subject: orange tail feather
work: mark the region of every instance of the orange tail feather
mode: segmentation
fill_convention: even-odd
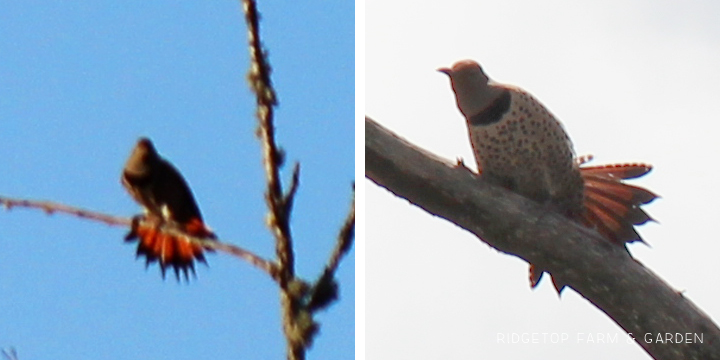
[[[164,279],[167,267],[172,267],[178,280],[182,271],[187,281],[189,271],[195,276],[194,261],[205,263],[204,250],[212,251],[194,243],[184,236],[173,235],[160,232],[154,225],[133,221],[132,229],[124,239],[129,242],[138,240],[138,245],[136,253],[137,257],[145,256],[146,260],[146,267],[152,263],[158,261]],[[198,219],[194,219],[189,223],[185,225],[185,232],[190,236],[215,239],[215,235]]]
[[[623,183],[622,180],[635,178],[643,176],[653,168],[649,165],[643,164],[622,164],[585,167],[581,165],[591,160],[591,156],[577,158],[576,162],[580,167],[580,172],[584,182],[585,211],[582,220],[586,226],[594,228],[612,242],[624,246],[626,242],[643,241],[633,226],[643,224],[653,219],[639,207],[648,203],[659,197],[646,189]],[[543,276],[544,271],[530,263],[529,275],[532,288],[536,287]],[[566,285],[559,282],[556,278],[552,276],[553,285],[559,294]]]
[[[639,207],[656,199],[657,195],[645,189],[623,183],[622,180],[636,178],[644,175],[652,169],[651,165],[641,164],[618,164],[601,166],[581,167],[580,172],[585,184],[585,205],[586,209],[583,220],[587,226],[595,228],[602,234],[614,242],[620,244],[636,241],[643,241],[633,226],[642,224],[653,219]]]

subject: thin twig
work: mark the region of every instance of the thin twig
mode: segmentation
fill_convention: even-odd
[[[99,221],[112,226],[131,226],[132,219],[104,214],[80,208],[49,201],[44,201],[21,199],[17,199],[0,196],[0,205],[4,206],[7,210],[17,207],[35,208],[43,210],[46,214],[51,215],[55,213],[63,213],[83,218]]]
[[[210,240],[210,239],[191,236],[185,232],[166,223],[161,225],[159,228],[160,231],[170,235],[181,237],[199,245],[203,247],[224,252],[242,259],[268,274],[274,279],[276,279],[278,271],[277,267],[274,263],[259,256],[246,249],[215,239]]]
[[[340,262],[349,251],[351,249],[354,238],[355,218],[355,211],[354,186],[350,210],[340,230],[336,244],[330,257],[327,265],[323,272],[313,285],[308,297],[307,306],[312,312],[327,308],[330,304],[338,299],[338,285],[335,279],[335,274]]]
[[[328,263],[327,269],[332,273],[336,271],[340,261],[349,251],[352,245],[354,239],[355,219],[355,197],[354,186],[353,191],[350,210],[339,233],[337,242],[332,254]]]
[[[294,203],[294,199],[298,189],[299,183],[300,165],[296,162],[293,168],[292,178],[291,179],[290,188],[287,193],[283,197],[283,210],[288,218],[288,222],[289,220],[290,214]]]
[[[128,227],[132,225],[132,219],[124,217],[120,217],[58,203],[49,201],[43,201],[11,198],[0,196],[0,204],[9,210],[16,207],[40,209],[49,215],[56,213],[61,213],[104,223],[111,226],[119,226]],[[173,235],[181,236],[204,247],[214,249],[235,256],[244,260],[261,270],[275,277],[277,272],[276,266],[271,262],[243,248],[220,241],[211,240],[190,236],[186,233],[167,225],[163,225],[158,230]]]

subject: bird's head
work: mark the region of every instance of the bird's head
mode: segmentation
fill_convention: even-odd
[[[498,97],[503,90],[492,85],[492,82],[484,72],[481,67],[476,61],[470,60],[461,60],[452,65],[450,68],[440,68],[436,70],[449,76],[453,90],[455,93],[458,107],[463,114],[467,117],[471,116],[483,110]]]
[[[137,142],[130,155],[125,166],[125,171],[131,173],[135,173],[137,174],[146,172],[150,168],[147,166],[157,160],[159,156],[151,140],[145,137],[141,137]]]

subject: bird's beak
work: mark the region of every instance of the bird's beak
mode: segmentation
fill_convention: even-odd
[[[444,68],[438,68],[437,71],[445,74],[449,76],[451,75],[452,71],[450,68],[442,67]]]

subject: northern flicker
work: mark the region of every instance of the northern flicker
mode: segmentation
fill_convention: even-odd
[[[202,246],[193,243],[185,237],[177,234],[171,234],[162,231],[161,226],[171,227],[190,236],[211,239],[216,238],[213,232],[206,227],[192,193],[184,178],[174,166],[158,154],[151,141],[146,138],[140,138],[127,160],[120,181],[136,202],[143,206],[145,214],[142,222],[138,217],[133,222],[133,226],[126,238],[127,242],[138,240],[137,256],[145,256],[147,265],[158,260],[163,277],[168,266],[172,266],[178,279],[181,270],[188,279],[188,269],[194,274],[194,259],[205,263]]]
[[[611,242],[624,247],[626,242],[643,241],[633,226],[643,224],[652,219],[639,207],[657,198],[655,194],[642,188],[626,184],[622,180],[641,176],[650,171],[652,166],[641,164],[625,164],[588,167],[583,165],[589,158],[575,158],[572,144],[561,123],[535,98],[527,92],[517,87],[497,83],[489,79],[477,62],[470,60],[456,62],[451,68],[442,68],[437,70],[449,76],[459,110],[465,116],[479,173],[484,180],[506,188],[542,204],[547,204],[555,211],[596,230]],[[543,269],[537,269],[530,264],[530,280],[532,288],[537,285],[543,273]],[[552,279],[558,293],[565,286]]]

